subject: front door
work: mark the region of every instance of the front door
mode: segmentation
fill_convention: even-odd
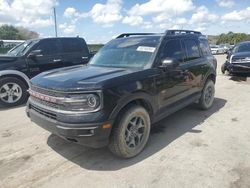
[[[159,95],[158,93],[158,98],[159,108],[162,109],[175,102],[185,97],[185,93],[187,89],[187,87],[185,84],[186,78],[186,74],[181,67],[183,63],[184,59],[184,53],[181,45],[181,41],[178,39],[171,39],[173,40],[168,40],[164,46],[163,50],[160,53],[160,61],[163,61],[165,59],[173,59],[177,64],[178,65],[174,65],[170,68],[158,70],[160,71],[160,73],[156,81],[156,86],[158,89]]]
[[[58,39],[47,39],[40,41],[33,50],[40,50],[40,54],[37,54],[36,56],[32,58],[28,58],[28,62],[29,70],[31,77],[33,77],[42,72],[53,69],[63,67],[61,53],[61,47],[59,42]]]

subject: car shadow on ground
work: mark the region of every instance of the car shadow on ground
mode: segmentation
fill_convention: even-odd
[[[250,74],[233,74],[235,75],[231,75],[229,79],[230,80],[237,82],[249,82],[250,83],[250,81],[248,79],[249,76],[250,78]]]
[[[134,158],[130,159],[121,159],[113,155],[109,152],[108,148],[94,149],[84,147],[76,144],[70,143],[54,135],[50,135],[46,143],[56,152],[70,161],[84,168],[89,170],[110,171],[118,170],[135,164],[144,160],[158,152],[169,145],[175,140],[186,133],[199,134],[203,130],[195,128],[202,123],[208,118],[219,111],[225,105],[227,101],[223,99],[216,98],[213,107],[207,111],[202,111],[192,106],[187,107],[184,109],[179,111],[159,122],[152,129],[149,141],[143,152]]]
[[[27,104],[23,104],[21,105],[20,105],[12,107],[6,107],[0,106],[0,113],[2,111],[6,111],[15,109],[23,107],[27,106],[25,105]]]

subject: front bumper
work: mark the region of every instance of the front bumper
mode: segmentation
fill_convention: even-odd
[[[90,114],[87,114],[79,116],[69,116],[61,114],[56,114],[60,117],[64,117],[64,119],[71,119],[67,122],[63,122],[59,121],[52,116],[53,112],[51,112],[46,109],[41,108],[40,106],[36,106],[28,101],[26,111],[27,115],[31,120],[33,122],[52,133],[62,138],[71,142],[78,143],[78,144],[94,148],[98,148],[103,147],[108,145],[109,141],[109,137],[111,132],[111,128],[104,129],[102,124],[108,124],[112,125],[114,121],[96,122],[89,122],[83,121],[85,115],[85,119],[89,119]],[[68,123],[73,122],[75,123]]]
[[[222,70],[226,70],[230,72],[231,73],[250,73],[250,63],[229,63],[227,60],[222,66]]]

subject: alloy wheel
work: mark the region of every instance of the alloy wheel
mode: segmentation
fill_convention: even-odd
[[[125,140],[128,147],[132,149],[138,147],[142,142],[144,134],[145,124],[143,118],[140,116],[136,116],[132,118],[128,124],[125,133]]]
[[[14,103],[18,101],[22,96],[22,91],[21,87],[18,84],[10,82],[5,84],[0,88],[0,98],[3,102],[11,104],[12,103]]]

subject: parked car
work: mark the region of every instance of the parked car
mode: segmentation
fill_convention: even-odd
[[[227,71],[230,73],[228,74],[243,73],[250,73],[250,41],[245,41],[247,42],[242,42],[234,46],[234,48],[228,52],[227,58],[226,62],[222,65],[221,70],[223,74]]]
[[[231,48],[232,47],[228,44],[221,44],[220,46],[219,44],[219,48],[223,49],[223,54],[226,54]]]
[[[42,72],[57,68],[77,65],[82,64],[86,64],[92,56],[89,51],[85,41],[83,38],[45,38],[43,39],[39,39],[29,40],[25,42],[20,44],[12,49],[6,54],[0,56],[0,105],[9,107],[18,105],[24,103],[27,99],[28,95],[27,90],[29,87],[29,79],[33,77]]]
[[[213,55],[221,54],[225,53],[224,48],[221,47],[217,45],[210,45],[211,51]]]
[[[206,110],[212,106],[214,99],[217,61],[212,55],[206,38],[200,32],[181,30],[169,30],[162,34],[144,34],[134,33],[121,35],[104,46],[94,57],[88,65],[61,69],[40,74],[31,80],[30,97],[27,104],[27,116],[34,122],[45,129],[69,141],[95,148],[106,146],[116,155],[125,158],[134,157],[142,151],[148,140],[151,126],[156,122],[164,118],[170,114],[196,101],[201,109]]]

